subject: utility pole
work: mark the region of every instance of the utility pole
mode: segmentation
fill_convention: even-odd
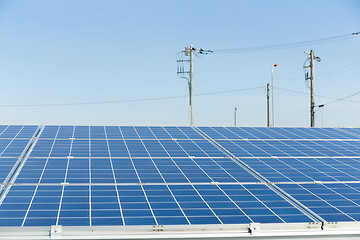
[[[237,108],[235,105],[234,112],[234,125],[236,128],[237,124]]]
[[[310,117],[311,127],[315,127],[315,111],[314,94],[314,54],[312,49],[310,52],[310,65],[311,71],[310,88],[311,95],[310,104],[310,111],[311,119]]]
[[[194,122],[193,99],[193,57],[195,53],[196,57],[198,55],[203,55],[208,54],[214,52],[210,50],[206,50],[199,48],[194,48],[192,44],[190,47],[186,47],[185,50],[180,52],[176,54],[177,60],[177,73],[179,78],[184,78],[188,80],[189,95],[190,117],[190,126],[193,126]],[[189,63],[189,65],[184,66],[184,62]],[[187,60],[186,57],[190,57]]]
[[[306,66],[303,67],[306,68],[310,67],[310,78],[308,77],[308,73],[306,73],[305,80],[310,80],[310,125],[311,127],[315,127],[315,110],[314,91],[314,76],[315,78],[314,69],[314,60],[316,60],[319,62],[322,60],[314,54],[313,50],[311,50],[310,53],[306,52],[305,53],[311,56],[307,59],[310,60],[310,65]]]
[[[189,87],[189,95],[190,113],[190,126],[193,126],[193,52],[194,50],[192,45],[188,48],[190,60],[190,71],[189,76],[190,74]]]
[[[266,91],[267,95],[267,127],[270,127],[270,85],[271,84],[267,83],[267,93]]]

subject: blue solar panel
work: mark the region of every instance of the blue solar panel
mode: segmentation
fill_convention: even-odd
[[[242,128],[234,127],[199,127],[199,131],[200,130],[213,139],[233,139],[231,140],[240,139],[295,139],[360,139],[360,132],[358,129],[342,128],[284,128],[280,127],[274,128],[266,128],[240,127]]]
[[[142,186],[138,185],[76,186],[12,186],[6,197],[0,206],[0,226],[20,226],[69,225],[74,226],[118,225],[158,225],[199,224],[221,224],[234,223],[247,224],[252,222],[273,223],[311,222],[312,221],[289,203],[271,190],[265,185],[148,185]]]
[[[38,126],[23,126],[17,125],[7,126],[1,125],[0,128],[0,139],[4,139],[9,138],[7,139],[19,138],[23,138],[28,139],[32,137],[37,129],[38,129]]]
[[[352,183],[348,184],[340,183],[334,184],[290,184],[286,185],[284,184],[278,185],[295,198],[313,211],[329,222],[352,221],[360,221],[360,183]]]
[[[40,137],[40,138],[45,139],[51,139],[55,138],[62,139],[76,138],[95,139],[147,139],[145,140],[154,139],[205,139],[196,130],[190,127],[150,127],[140,126],[136,127],[100,126],[45,126]]]
[[[191,127],[75,126],[48,126],[41,128],[39,139],[33,138],[38,126],[0,126],[0,193],[0,226],[48,226],[52,225],[75,226],[174,225],[271,223],[300,223],[326,221],[359,221],[360,171],[360,131],[354,129],[282,128]],[[31,138],[35,146],[29,145]]]

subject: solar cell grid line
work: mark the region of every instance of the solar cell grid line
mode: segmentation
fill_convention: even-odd
[[[360,132],[358,128],[340,128],[341,131],[352,135],[352,137],[353,135],[355,139],[360,138]]]
[[[250,167],[267,179],[271,182],[281,182],[285,180],[287,180],[292,182],[295,180],[293,180],[278,170],[269,163],[276,161],[282,162],[281,161],[280,159],[266,159],[262,160],[261,158],[252,158],[250,159],[244,158],[239,159]],[[265,170],[263,166],[267,167]],[[260,161],[261,165],[258,165]],[[270,169],[270,173],[269,171],[268,169]]]
[[[292,132],[285,130],[286,128],[280,127],[275,127],[277,128],[270,128],[269,131],[276,132],[282,136],[286,137],[284,138],[281,139],[301,139],[302,137]],[[289,128],[287,128],[287,129],[291,129]]]
[[[88,142],[89,164],[89,187],[88,185],[89,193],[89,197],[88,195],[89,201],[89,226],[92,226],[92,190],[91,186],[92,182],[92,172],[91,151],[91,141],[90,132],[90,128],[89,126],[88,135]],[[75,137],[75,133],[74,131],[74,135]]]
[[[51,139],[55,138],[56,134],[57,136],[58,130],[61,127],[59,126],[44,126],[44,127],[39,137],[39,138],[43,139],[41,138]]]
[[[121,134],[124,140],[125,139],[139,139],[139,137],[136,133],[134,127],[130,126],[120,126]]]
[[[186,174],[185,175],[183,171],[178,165],[171,157],[171,156],[167,151],[166,149],[158,139],[159,144],[163,147],[166,152],[171,159],[172,161],[178,168],[184,176],[189,182],[191,182],[187,175]],[[188,155],[188,156],[192,161],[193,162],[195,163],[197,167],[199,167],[204,174],[205,172],[205,175],[210,178],[213,183],[214,181],[215,180],[211,178],[197,163]],[[165,183],[166,181],[160,172],[159,170],[159,172],[161,175],[164,181]],[[183,149],[185,151],[180,145],[178,146]],[[154,165],[156,166],[155,162]],[[235,177],[234,180],[236,181]],[[165,131],[167,131],[166,128]],[[159,168],[157,167],[156,167],[157,169]],[[231,176],[230,173],[229,175]]]
[[[122,138],[120,130],[121,129],[117,126],[105,126],[106,133],[107,139],[120,139]]]
[[[137,133],[140,139],[154,139],[156,138],[152,132],[150,131],[149,127],[140,126],[136,126],[135,128],[134,126],[134,129]]]
[[[302,131],[306,131],[313,136],[315,136],[319,139],[329,139],[333,138],[331,137],[327,134],[321,129],[321,130],[317,128],[307,128],[306,130],[304,129],[299,130],[301,129],[298,130]]]
[[[58,132],[57,133],[57,137],[55,138],[60,139],[73,139],[74,137],[75,126],[62,126],[58,127],[60,128]]]
[[[251,132],[254,132],[254,135],[258,136],[259,139],[267,139],[265,138],[272,139],[287,139],[287,137],[285,135],[281,134],[276,130],[279,128],[264,128],[266,127],[260,128],[253,127],[249,128],[249,133],[251,128]],[[264,137],[261,137],[262,136]]]
[[[292,140],[288,141],[284,140],[280,140],[280,142],[281,142],[300,152],[303,155],[297,156],[292,155],[292,157],[302,157],[306,156],[311,157],[322,157],[329,156],[325,154],[318,149],[313,148],[312,140]]]
[[[171,136],[172,139],[189,139],[189,137],[182,131],[177,127],[163,127],[164,134]],[[157,137],[157,139],[161,139],[162,138]]]
[[[1,136],[9,126],[10,125],[0,125],[0,138]]]
[[[335,168],[319,159],[315,158],[281,158],[279,159],[256,159],[260,162],[268,166],[288,179],[293,182],[321,181],[342,181],[345,179],[340,179],[333,175],[341,173],[344,175],[348,175],[351,179],[346,179],[349,181],[357,181],[359,180],[347,173]],[[272,182],[282,182],[278,179],[274,178],[263,172],[259,166],[253,163],[255,159],[241,159],[251,167],[256,170]],[[276,164],[277,162],[282,163],[293,170],[280,168],[280,166]],[[330,168],[334,170],[330,171],[324,171],[324,168]],[[306,167],[313,169],[313,171],[309,171]]]
[[[176,162],[171,159],[177,167],[181,172],[183,175],[191,185],[193,189],[197,192],[198,195],[203,201],[211,211],[221,224],[223,224],[219,217],[218,217],[208,204],[197,190],[191,182],[179,167]],[[153,215],[156,221],[156,218],[152,210]],[[189,219],[186,220],[190,223]],[[181,210],[181,207],[179,204],[180,208]],[[150,207],[150,202],[149,205]],[[183,210],[182,212],[184,213]],[[173,194],[172,195],[173,197]],[[184,215],[185,217],[185,214]]]
[[[324,159],[315,158],[313,159],[318,162],[323,164],[324,165],[319,165],[319,168],[321,167],[322,171],[320,171],[324,174],[328,175],[329,177],[338,181],[360,181],[359,174],[358,177],[352,175],[340,169],[335,167],[328,163],[330,161],[337,161],[331,158],[322,158]],[[307,163],[307,164],[315,169],[317,169],[317,168],[312,166],[311,164]],[[323,170],[327,167],[330,169],[327,171]],[[308,161],[306,162],[311,162],[306,160],[308,160],[309,159],[304,159],[303,162]],[[313,164],[316,165],[316,164],[317,163]],[[340,175],[340,176],[337,175],[341,174]],[[347,177],[345,176],[346,174],[347,176]],[[325,180],[320,180],[323,181]]]
[[[193,162],[213,181],[218,181],[222,182],[222,177],[212,176],[212,174],[208,174],[209,170],[208,171],[208,172],[204,170],[202,166],[199,165],[198,160],[197,158],[190,158],[190,156],[188,156],[192,161]],[[209,158],[210,161],[214,163],[231,179],[236,182],[239,182],[239,180],[234,176],[226,169],[221,165],[221,161],[216,161],[212,158]],[[236,162],[236,166],[238,170],[242,175],[246,175],[246,178],[251,182],[257,181],[257,179],[255,178],[249,173],[239,165]],[[232,159],[231,161],[235,163]],[[180,145],[179,146],[182,148]]]
[[[319,138],[315,136],[310,134],[308,131],[304,130],[305,131],[300,130],[300,128],[296,128],[284,127],[283,129],[288,132],[292,134],[294,134],[300,137],[298,138],[301,139],[317,139]],[[306,129],[305,127],[304,129]]]
[[[337,161],[342,168],[347,170],[348,173],[351,170],[353,170],[354,174],[360,174],[360,159],[350,158],[336,158],[336,157],[332,159],[336,161]]]
[[[196,128],[192,127],[176,127],[180,130],[179,131],[186,135],[189,139],[204,139],[204,137],[200,134],[198,132]]]
[[[35,185],[35,189],[30,201],[29,205],[26,211],[26,213],[21,224],[21,226],[24,226],[25,223],[29,212],[33,201],[35,197],[36,193],[40,183],[46,167],[48,160],[50,156],[51,150],[50,152],[47,159],[45,163],[45,165],[41,173],[40,177],[36,186]],[[54,146],[54,141],[53,144]]]
[[[213,145],[207,140],[195,140],[191,139],[189,140],[176,140],[177,143],[186,151],[189,156],[198,157],[210,157],[210,155],[213,157],[226,157],[226,155],[216,147]]]
[[[168,185],[166,183],[166,186],[167,190],[168,190],[175,201],[175,203],[176,203],[187,222],[187,223],[191,225],[191,224],[189,220],[184,212],[181,208],[181,207],[175,197]],[[158,168],[153,159],[154,158],[150,158],[150,159],[155,167],[158,173],[162,179],[165,184],[166,182],[166,180],[159,169]],[[151,203],[149,202],[148,202],[154,217],[156,220],[156,215],[151,207]],[[144,192],[144,193],[146,197],[146,191],[142,188]],[[145,145],[145,148],[148,152],[148,150]],[[158,139],[157,141],[160,143],[160,142]],[[150,131],[152,131],[151,128]],[[184,176],[186,177],[185,174]]]
[[[90,139],[105,139],[105,133],[104,129],[105,130],[103,126],[90,126],[90,130],[89,128],[90,134]]]
[[[78,139],[89,139],[90,135],[90,126],[74,126],[75,129],[74,130],[73,138]]]
[[[207,138],[216,139],[227,139],[226,137],[217,131],[216,132],[215,127],[200,127],[196,128],[198,129],[202,132],[206,134],[209,137]]]
[[[5,130],[1,133],[0,138],[15,138],[16,134],[17,136],[19,132],[24,126],[16,125],[8,125]]]
[[[144,147],[145,151],[146,151],[148,156],[150,156],[149,160],[151,161],[152,165],[153,165],[160,176],[163,182],[167,182],[166,180],[159,170],[152,158],[152,154],[150,153],[148,148],[147,147],[144,143],[144,142],[140,137],[140,140],[142,144]],[[143,179],[143,178],[139,173],[139,169],[137,169],[136,164],[135,165],[134,160],[132,160],[133,165],[139,175],[139,179],[142,183]],[[159,146],[163,149],[160,149],[166,154],[166,157],[171,157],[167,154],[166,153],[166,151],[162,146],[159,141],[160,140],[154,140],[157,141]],[[152,132],[151,128],[150,131]],[[136,132],[138,135],[137,131]]]
[[[221,139],[241,139],[252,138],[256,138],[254,135],[250,134],[239,128],[235,127],[224,127],[226,128],[220,127],[212,127],[213,131],[214,131],[220,135]]]
[[[338,142],[338,147],[340,147],[345,150],[344,151],[355,154],[354,156],[360,156],[360,141],[355,141],[352,140],[348,141],[336,141],[337,144]],[[330,142],[330,143],[334,145],[334,142]],[[349,155],[345,153],[344,155],[348,155],[347,156]]]
[[[339,129],[329,128],[321,128],[321,130],[325,132],[328,135],[335,139],[352,139],[356,138],[356,136],[348,133],[346,131],[342,131],[339,127]]]
[[[171,139],[173,138],[169,133],[165,131],[164,127],[150,126],[149,129],[155,137],[157,139]]]
[[[249,219],[252,224],[254,222],[250,216],[234,201],[218,184],[217,183],[216,188],[217,186],[217,190],[218,189],[234,204],[244,215],[245,217]],[[223,221],[225,220],[224,218]]]
[[[240,137],[238,138],[241,139],[258,139],[258,137],[251,133],[247,132],[244,128],[240,127],[228,127],[227,129],[232,133]],[[237,139],[236,137],[235,139]],[[225,138],[226,140],[226,137]]]
[[[271,156],[284,157],[299,157],[312,156],[300,150],[302,149],[300,149],[295,147],[287,143],[292,143],[295,141],[291,140],[289,141],[287,140],[265,140],[258,143],[249,141],[254,145],[259,146],[261,146],[263,150],[266,146],[270,147],[268,151]],[[271,151],[270,150],[270,149],[275,149]]]
[[[125,221],[124,219],[123,212],[120,200],[118,187],[117,185],[117,181],[114,170],[112,159],[110,158],[111,169],[112,171],[114,183],[117,198],[120,212],[120,214],[122,221],[123,225],[125,225]],[[111,155],[108,141],[108,137],[106,128],[104,126],[104,130],[107,143],[107,148],[109,155],[110,157]]]
[[[56,220],[56,225],[58,225],[59,224],[60,212],[62,208],[62,202],[64,194],[65,186],[66,185],[62,186],[61,194],[60,199],[59,205],[58,212]],[[68,156],[67,163],[65,171],[64,182],[63,182],[64,184],[67,183],[67,179],[68,171],[69,167],[70,157],[69,158]],[[71,156],[72,144],[73,143],[71,143],[69,156]],[[74,136],[74,131],[73,134]]]
[[[248,192],[258,201],[265,206],[266,210],[267,209],[278,218],[282,221],[280,222],[286,223],[283,219],[270,208],[252,192],[247,188],[243,185],[241,186]],[[256,222],[257,222],[261,219],[257,219]],[[277,197],[281,198],[280,196]],[[262,218],[264,218],[263,215]],[[254,216],[253,217],[254,219]]]
[[[6,143],[8,144],[4,144],[7,146],[0,146],[0,150],[1,150],[0,156],[4,156],[3,155],[9,147],[15,140],[16,137],[19,133],[22,128],[16,133],[16,135],[10,140],[11,141]]]
[[[26,139],[32,138],[35,132],[39,127],[40,126],[34,125],[24,125],[24,126],[17,135],[17,138]]]
[[[330,141],[332,140],[322,141],[321,142],[314,140],[313,140],[309,143],[312,143],[313,149],[317,148],[319,152],[320,152],[327,156],[349,156],[349,154],[355,154],[352,156],[358,156],[360,153],[360,149],[359,147],[359,152],[348,150],[340,145],[345,142],[339,141]],[[344,151],[346,153],[345,154],[340,152]],[[329,155],[329,153],[331,153],[334,155]],[[360,148],[360,143],[359,146]]]
[[[270,157],[272,156],[262,149],[249,143],[249,141],[228,140],[216,140],[216,142],[235,156],[238,157]],[[238,145],[241,144],[242,146]]]
[[[328,222],[356,221],[359,220],[359,216],[356,214],[347,213],[341,210],[340,208],[333,205],[336,201],[344,201],[349,206],[357,206],[357,211],[359,214],[359,205],[355,202],[340,194],[333,190],[326,187],[326,184],[295,184],[289,185],[282,184],[280,187],[291,194],[294,198],[301,202],[309,208]]]
[[[245,175],[246,173],[246,178],[249,179],[250,182],[257,181],[257,179],[239,165],[238,164],[237,162],[233,161],[232,162],[236,163],[236,164],[238,171],[241,170],[241,173]],[[237,182],[239,182],[239,180],[219,163],[219,161],[216,161],[212,158],[210,158],[212,162],[213,162],[223,171],[231,178]],[[192,158],[188,155],[189,158],[205,173],[209,176],[206,172],[198,163],[196,158]],[[217,181],[221,180],[216,177],[216,179],[214,176],[210,178],[213,180]],[[185,151],[182,147],[182,146],[178,145],[184,150]],[[229,156],[223,155],[227,157]],[[209,157],[211,156],[209,155],[208,155]]]
[[[265,131],[263,132],[264,131],[259,131],[255,128],[251,127],[243,127],[242,129],[247,132],[255,136],[256,138],[261,139],[272,139],[272,138],[269,134],[268,136],[268,132],[266,133],[265,134],[266,129],[267,128],[261,129]]]
[[[125,145],[129,154],[132,165],[134,169],[139,182],[140,183],[141,183],[141,179],[139,175],[132,159],[131,153],[128,148],[126,141],[125,140]],[[145,196],[146,199],[146,201],[148,205],[151,212],[151,214],[156,224],[157,226],[158,224],[158,223],[154,214],[153,209],[152,211],[151,206],[147,197]],[[141,184],[141,188],[144,194],[145,195],[145,192],[143,187]],[[122,135],[123,139],[125,137]],[[123,133],[122,131],[121,134],[124,134]],[[125,225],[125,220],[124,223]]]
[[[266,128],[260,127],[262,128],[253,128],[259,132],[265,131],[268,133],[269,139],[289,139],[288,132],[286,135],[286,132],[282,129],[277,127],[275,128]],[[245,140],[254,139],[262,139],[257,136],[255,131],[251,133],[249,132],[247,132],[241,128],[237,127],[227,127],[225,128],[234,134],[235,134],[239,137],[233,139],[247,139]]]

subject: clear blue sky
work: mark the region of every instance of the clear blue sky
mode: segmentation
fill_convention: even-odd
[[[189,45],[215,50],[291,43],[331,37],[360,31],[360,2],[355,0],[251,1],[169,1],[63,0],[59,1],[37,0],[0,0],[0,79],[1,83],[0,108],[1,124],[59,124],[82,125],[188,125],[188,97],[163,100],[91,105],[44,107],[10,107],[5,105],[50,104],[133,100],[187,95],[188,91],[186,80],[177,78],[175,54]],[[309,126],[309,90],[306,85],[302,67],[307,55],[303,52],[312,49],[323,61],[316,64],[315,91],[317,105],[330,102],[335,98],[341,98],[360,91],[360,35],[346,40],[279,50],[229,54],[213,54],[194,59],[194,90],[196,94],[256,87],[264,87],[260,89],[194,97],[195,126],[232,126],[234,106],[238,106],[238,126],[266,126],[266,102],[265,87],[271,78],[271,67],[275,62],[279,65],[275,72],[275,87],[298,91],[298,93],[275,89],[275,117],[277,126]],[[324,127],[351,127],[360,125],[360,94],[350,98],[327,105],[322,109]],[[317,126],[321,126],[321,112],[317,110]]]

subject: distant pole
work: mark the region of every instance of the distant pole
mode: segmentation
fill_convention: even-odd
[[[267,87],[267,127],[270,127],[270,85],[268,82]]]
[[[274,68],[277,67],[277,64],[274,64],[272,67],[271,82],[271,91],[272,97],[271,95],[272,109],[272,125],[274,128],[275,124],[275,120],[274,105]]]
[[[189,87],[190,95],[189,93],[190,101],[190,126],[193,126],[193,47],[191,44],[189,49],[190,51],[190,76]]]
[[[237,108],[235,105],[234,112],[234,125],[236,128],[237,124]]]

